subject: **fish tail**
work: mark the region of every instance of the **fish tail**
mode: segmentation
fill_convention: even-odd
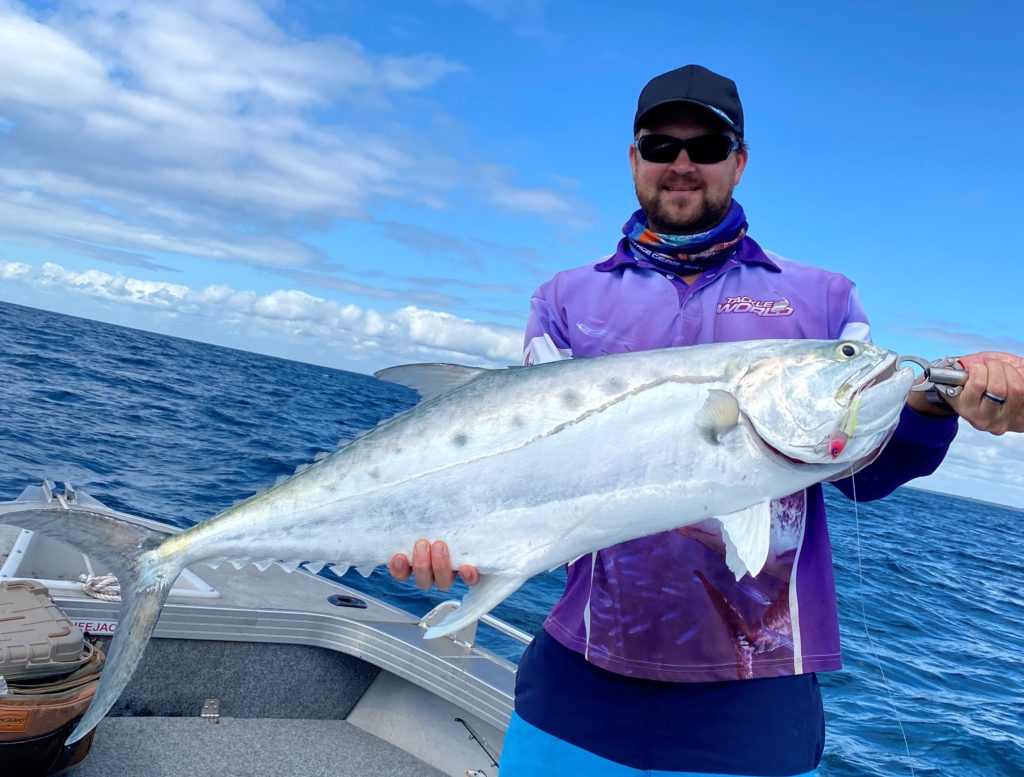
[[[137,557],[136,562],[128,564],[130,576],[126,583],[120,579],[122,604],[117,628],[107,654],[105,665],[92,703],[67,740],[68,745],[85,736],[102,719],[117,700],[132,677],[160,615],[160,611],[181,568],[162,560],[156,550]]]
[[[173,584],[184,565],[181,549],[184,544],[180,535],[165,539],[166,535],[86,508],[55,506],[6,513],[0,517],[3,523],[35,531],[70,545],[107,567],[119,580],[122,599],[118,623],[92,703],[67,740],[67,745],[78,741],[97,725],[113,705],[131,678],[157,622],[161,608]]]

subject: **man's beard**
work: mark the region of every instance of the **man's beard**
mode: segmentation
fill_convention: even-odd
[[[682,220],[675,220],[666,209],[661,207],[659,197],[663,190],[659,189],[653,197],[645,197],[637,188],[636,195],[640,205],[647,217],[649,229],[657,233],[687,235],[704,232],[718,224],[728,212],[732,199],[732,190],[728,191],[721,199],[711,199],[706,197],[702,201],[702,206],[695,216]]]

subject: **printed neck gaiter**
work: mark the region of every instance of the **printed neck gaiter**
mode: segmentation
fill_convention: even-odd
[[[745,236],[748,226],[743,209],[736,201],[732,199],[729,210],[721,222],[705,232],[691,235],[670,235],[653,232],[649,229],[646,214],[641,210],[636,211],[623,227],[622,231],[636,257],[645,259],[659,268],[680,275],[703,272],[721,265],[730,257]]]

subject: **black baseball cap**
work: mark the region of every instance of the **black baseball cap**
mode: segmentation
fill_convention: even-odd
[[[642,125],[645,119],[656,109],[675,103],[688,103],[704,108],[741,137],[743,136],[743,111],[735,82],[698,65],[691,64],[662,74],[650,80],[640,94],[634,124],[634,135]]]

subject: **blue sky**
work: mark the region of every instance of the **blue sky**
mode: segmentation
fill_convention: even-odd
[[[989,348],[1024,353],[1021,256],[1015,240],[1024,100],[1024,13],[1011,3],[644,3],[459,0],[293,2],[100,0],[80,3],[22,3],[0,0],[0,299],[363,372],[403,361],[440,360],[496,365],[516,362],[530,292],[554,272],[610,253],[635,202],[626,159],[636,95],[650,76],[693,61],[735,78],[743,98],[751,160],[737,194],[760,244],[785,256],[845,273],[856,281],[880,345],[929,358]],[[922,485],[1024,506],[1024,446],[1019,435],[998,440],[966,431],[938,477]]]

